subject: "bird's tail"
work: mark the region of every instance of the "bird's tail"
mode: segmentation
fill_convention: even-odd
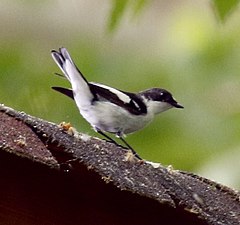
[[[59,51],[53,50],[52,49],[51,54],[54,60],[71,84],[74,97],[79,109],[80,108],[84,106],[84,105],[89,104],[94,97],[89,87],[88,81],[85,78],[78,68],[77,68],[66,48],[60,48]]]
[[[88,82],[87,81],[81,72],[77,67],[71,58],[69,53],[68,52],[66,48],[60,48],[59,51],[53,50],[52,49],[51,54],[54,60],[66,77],[71,83],[71,79],[74,79],[74,75],[76,75],[78,77],[80,75],[82,79],[86,82]]]

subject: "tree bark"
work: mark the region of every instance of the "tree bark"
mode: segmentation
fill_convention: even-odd
[[[156,224],[173,225],[188,224],[236,225],[240,225],[240,196],[238,192],[227,187],[197,175],[164,167],[159,164],[139,160],[134,157],[125,149],[108,142],[76,132],[74,128],[67,124],[57,125],[14,110],[0,104],[0,224],[35,224],[84,224],[110,225]]]

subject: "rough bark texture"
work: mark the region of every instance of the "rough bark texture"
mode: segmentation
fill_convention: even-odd
[[[14,110],[0,104],[0,224],[25,224],[59,224],[76,224],[91,225],[112,224],[117,225],[140,224],[153,225],[157,224],[172,225],[189,224],[235,225],[240,224],[240,196],[238,192],[202,177],[192,174],[163,167],[159,164],[152,164],[148,162],[140,161],[130,155],[127,150],[102,140],[78,133],[73,128],[66,125],[59,126]]]

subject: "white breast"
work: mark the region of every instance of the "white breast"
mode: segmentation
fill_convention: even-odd
[[[113,133],[117,133],[128,134],[143,128],[145,126],[153,119],[153,115],[148,114],[142,115],[133,115],[124,109],[114,104],[107,102],[95,102],[95,104],[89,107],[79,109],[82,116],[90,123],[92,127],[97,128],[101,129],[100,130],[109,132]]]

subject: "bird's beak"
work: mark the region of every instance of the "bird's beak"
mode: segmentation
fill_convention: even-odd
[[[183,106],[178,103],[178,102],[173,99],[173,101],[169,102],[173,107],[178,108],[185,108]]]
[[[183,106],[178,103],[177,103],[173,105],[174,107],[179,108],[184,108],[184,106]]]

